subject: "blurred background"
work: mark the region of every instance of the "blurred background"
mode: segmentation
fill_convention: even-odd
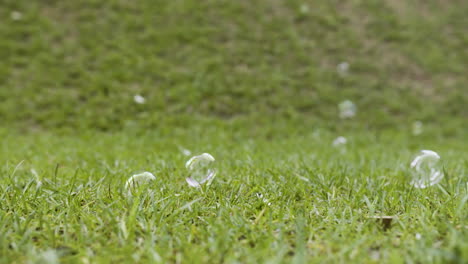
[[[306,130],[317,127],[332,129],[410,129],[416,120],[447,135],[466,135],[468,114],[468,2],[461,0],[305,1],[279,1],[176,0],[172,1],[146,0],[137,1],[119,0],[100,1],[96,0],[63,1],[57,0],[3,0],[0,9],[0,119],[3,128],[12,128],[27,132],[47,130],[76,132],[84,130],[117,131],[128,129],[187,129],[201,124],[247,130],[270,128],[287,131],[293,128]],[[357,108],[356,117],[344,120],[339,115],[338,104],[345,100],[353,101]]]

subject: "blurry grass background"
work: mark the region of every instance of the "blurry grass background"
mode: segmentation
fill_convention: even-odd
[[[224,0],[146,1],[111,0],[49,1],[3,0],[0,9],[0,115],[2,126],[26,131],[47,130],[82,131],[87,129],[109,131],[139,128],[149,129],[186,128],[197,123],[233,127],[250,133],[257,128],[290,131],[292,127],[306,130],[317,126],[335,129],[358,127],[369,129],[406,129],[417,119],[447,135],[462,135],[467,132],[468,97],[468,3],[462,0],[312,1],[228,1]],[[358,116],[352,122],[340,122],[337,112],[337,104],[346,99],[354,101],[358,107]],[[349,62],[349,73],[344,76],[338,73],[336,67],[341,62]],[[136,104],[132,98],[139,93],[147,100],[143,105]]]

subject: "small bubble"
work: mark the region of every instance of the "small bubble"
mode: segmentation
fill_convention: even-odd
[[[17,21],[22,19],[22,15],[23,16],[21,12],[16,11],[12,11],[10,15],[12,20],[13,20]]]
[[[444,175],[440,170],[438,164],[440,157],[436,152],[429,150],[422,150],[420,155],[417,156],[411,163],[412,175],[413,179],[411,182],[412,185],[417,188],[426,188],[434,185],[440,182]]]
[[[348,62],[342,62],[337,65],[337,72],[342,76],[343,76],[347,75],[349,70],[349,66],[350,66]]]
[[[302,15],[304,15],[308,13],[309,13],[310,10],[308,5],[307,4],[303,4],[301,5],[299,10]]]
[[[338,137],[333,141],[332,145],[336,147],[338,146],[345,145],[347,143],[347,139],[344,137],[340,136]]]
[[[413,135],[418,135],[422,134],[423,130],[423,123],[420,121],[415,121],[412,126],[412,131]]]
[[[200,154],[202,155],[192,157],[191,159],[186,162],[186,167],[189,171],[189,177],[185,178],[188,184],[193,187],[198,187],[206,182],[210,182],[216,175],[216,171],[213,166],[215,161],[214,157],[207,153]]]
[[[180,147],[180,151],[181,151],[183,155],[188,156],[190,156],[192,154],[190,150]]]
[[[138,94],[134,96],[134,101],[138,104],[145,104],[146,100],[144,97]]]
[[[156,179],[156,178],[152,173],[148,172],[142,172],[144,173],[136,174],[134,175],[129,178],[126,183],[125,186],[128,190],[130,188],[138,187],[139,185],[146,184]]]
[[[338,105],[339,113],[340,118],[344,119],[349,118],[351,118],[355,116],[357,111],[357,107],[356,106],[353,102],[349,100],[345,100]]]

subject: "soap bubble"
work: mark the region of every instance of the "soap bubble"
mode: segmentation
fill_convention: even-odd
[[[134,96],[134,101],[138,104],[145,104],[146,100],[144,97],[138,94]]]
[[[189,177],[185,178],[188,184],[193,187],[199,187],[203,184],[207,182],[209,183],[215,177],[216,173],[215,169],[213,167],[213,163],[215,160],[213,156],[207,153],[202,154],[197,156],[192,157],[191,159],[186,162],[186,167],[189,171]]]
[[[332,143],[332,145],[336,147],[338,146],[345,145],[347,143],[347,139],[345,137],[341,136],[337,137]]]
[[[347,75],[349,70],[349,66],[350,66],[348,62],[344,61],[346,62],[342,62],[337,65],[337,72],[342,76],[343,76]]]
[[[339,113],[340,118],[345,119],[354,117],[356,114],[357,109],[355,104],[351,101],[349,100],[345,100],[338,105]]]
[[[422,150],[420,155],[413,160],[411,164],[413,180],[411,182],[412,185],[417,188],[426,188],[434,185],[440,182],[444,175],[439,169],[437,165],[440,157],[436,152],[429,150]]]
[[[138,186],[143,184],[147,184],[152,181],[156,179],[156,178],[152,173],[148,172],[144,172],[140,174],[136,174],[132,176],[126,181],[125,188],[129,189],[130,188],[138,187]]]
[[[418,135],[422,134],[423,130],[423,123],[420,121],[415,121],[412,126],[412,131],[413,135]]]

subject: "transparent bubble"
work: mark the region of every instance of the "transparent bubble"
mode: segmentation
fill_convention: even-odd
[[[156,178],[152,173],[148,172],[144,172],[142,173],[133,175],[126,181],[125,188],[129,189],[130,188],[134,188],[138,186],[143,184],[147,184],[156,179]]]
[[[347,75],[349,70],[349,66],[350,66],[348,62],[344,61],[346,62],[342,62],[337,65],[337,72],[342,76],[343,76]]]
[[[345,100],[338,105],[339,113],[340,118],[345,119],[354,117],[356,114],[357,108],[355,104],[351,101],[349,100]]]
[[[436,152],[429,150],[422,150],[420,155],[417,156],[411,163],[413,181],[412,179],[411,184],[417,188],[426,188],[434,185],[438,183],[442,180],[443,176],[439,163],[440,157]]]
[[[190,150],[184,148],[180,148],[180,150],[182,153],[182,154],[186,156],[190,156],[192,154]]]
[[[300,6],[300,10],[299,10],[301,14],[305,15],[305,14],[309,13],[310,9],[308,5],[304,4],[303,4]]]
[[[146,100],[144,97],[138,94],[134,96],[134,101],[138,104],[145,104]]]
[[[332,145],[336,147],[336,146],[345,145],[347,143],[347,139],[344,137],[340,136],[336,138],[332,143]]]
[[[207,182],[209,183],[214,178],[216,174],[216,170],[214,167],[214,163],[215,159],[211,155],[207,153],[203,153],[202,155],[192,157],[188,162],[187,160],[186,166],[189,171],[189,177],[185,179],[189,185],[193,187],[198,187],[203,184]]]
[[[17,21],[22,19],[23,16],[21,12],[17,11],[12,11],[10,15],[12,20],[13,20]]]
[[[420,121],[415,121],[412,126],[412,131],[413,135],[419,135],[423,133],[423,123]]]

